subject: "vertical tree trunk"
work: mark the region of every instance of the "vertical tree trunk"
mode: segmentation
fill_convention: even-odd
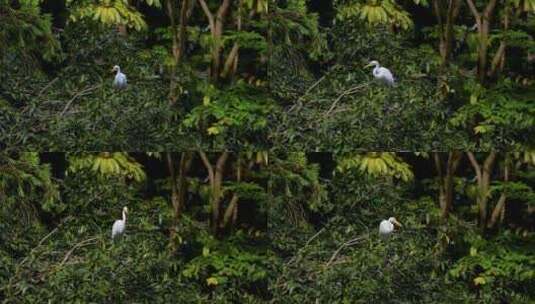
[[[182,0],[181,2],[178,26],[176,20],[177,16],[175,8],[175,0],[167,0],[166,5],[167,13],[170,20],[170,23],[172,35],[172,44],[173,64],[171,65],[169,91],[169,101],[171,105],[175,104],[178,98],[176,75],[177,67],[183,56],[187,39],[187,26],[191,7],[190,0]]]
[[[176,241],[176,228],[181,215],[182,209],[185,204],[185,200],[188,189],[187,175],[191,167],[193,156],[191,152],[182,152],[178,166],[178,173],[176,167],[174,155],[173,153],[167,153],[166,156],[168,168],[171,176],[171,182],[172,194],[171,198],[173,209],[173,226],[170,231],[170,243],[172,251],[175,251],[177,246]]]
[[[215,167],[211,164],[207,156],[204,152],[200,151],[199,153],[204,165],[208,172],[209,176],[211,192],[210,195],[210,201],[212,212],[211,218],[211,222],[212,232],[216,235],[218,231],[219,224],[220,218],[220,214],[222,195],[222,185],[224,173],[225,164],[228,159],[229,155],[228,151],[221,153],[217,160]]]
[[[495,151],[491,151],[486,157],[482,166],[477,162],[477,160],[472,152],[467,152],[469,159],[476,174],[478,185],[478,189],[477,202],[479,210],[479,222],[480,228],[484,230],[486,226],[487,220],[487,208],[489,196],[490,185],[491,177],[494,166],[495,161],[497,156]]]
[[[454,185],[454,179],[455,173],[459,165],[462,158],[462,153],[458,151],[453,151],[448,154],[448,159],[446,165],[445,172],[443,172],[442,167],[442,163],[439,152],[433,153],[435,164],[436,169],[439,176],[439,203],[441,211],[441,217],[444,219],[448,218],[453,203]]]
[[[489,221],[487,225],[487,228],[493,228],[500,218],[503,222],[503,220],[505,209],[505,208],[507,197],[505,192],[503,192],[500,196],[500,197],[492,213]],[[509,180],[509,165],[507,161],[508,160],[504,161],[504,182],[508,182]]]
[[[221,223],[220,228],[223,228],[227,226],[235,215],[237,216],[237,211],[238,207],[239,197],[236,192],[234,193],[228,206],[225,212],[223,217],[223,221]],[[236,162],[236,180],[238,183],[241,182],[242,173],[241,162],[241,157],[238,157],[238,159]]]
[[[488,75],[490,77],[496,76],[499,72],[503,70],[505,62],[505,53],[507,44],[504,38],[500,43],[498,49],[494,55]],[[509,29],[510,15],[512,12],[512,8],[507,6],[502,15],[503,30],[507,31]],[[517,13],[521,12],[519,10]]]
[[[486,71],[487,61],[488,45],[489,23],[485,21],[481,23],[481,27],[482,27],[479,31],[479,37],[478,56],[478,60],[477,73],[480,83],[485,83]]]
[[[435,15],[437,19],[439,31],[439,50],[441,57],[442,63],[442,67],[448,64],[451,54],[452,46],[454,39],[454,25],[457,18],[459,14],[460,8],[461,0],[449,0],[447,8],[444,8],[443,4],[446,1],[440,0],[433,0],[433,8]],[[445,21],[443,18],[443,12],[445,12]]]
[[[198,0],[209,22],[210,29],[213,41],[212,51],[211,54],[212,60],[210,74],[211,79],[215,82],[219,81],[219,77],[221,72],[221,64],[222,60],[221,56],[223,48],[222,45],[222,39],[225,21],[227,15],[231,4],[231,0],[223,0],[217,11],[215,15],[211,12],[205,0]]]
[[[479,12],[474,4],[473,0],[466,0],[469,7],[476,21],[478,29],[479,40],[478,47],[478,63],[477,70],[478,78],[480,83],[485,83],[487,72],[487,67],[488,45],[490,25],[491,19],[493,15],[497,2],[497,0],[491,0],[487,3],[483,12]]]

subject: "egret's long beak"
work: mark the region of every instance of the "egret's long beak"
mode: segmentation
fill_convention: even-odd
[[[363,67],[366,68],[373,66],[372,65],[372,64],[367,64],[367,65]]]
[[[394,224],[398,226],[398,227],[402,227],[401,223],[400,223],[396,220],[394,218],[393,223]]]

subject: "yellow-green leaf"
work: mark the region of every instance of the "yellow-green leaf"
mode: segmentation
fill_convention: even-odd
[[[484,285],[486,282],[485,278],[481,277],[478,277],[473,280],[475,285]]]
[[[210,286],[217,286],[219,283],[217,279],[213,277],[209,277],[211,278],[206,279],[207,285]]]
[[[208,127],[207,131],[209,135],[216,135],[220,133],[220,129],[217,127],[214,126],[209,128]]]

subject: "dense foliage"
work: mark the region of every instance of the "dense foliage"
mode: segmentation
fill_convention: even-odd
[[[482,303],[529,303],[535,300],[534,212],[535,206],[534,175],[535,155],[531,150],[520,153],[403,153],[381,152],[353,153],[206,153],[202,152],[172,153],[27,153],[0,155],[0,262],[0,295],[4,303],[38,302],[45,298],[60,302],[206,303],[366,303],[446,303],[459,302]],[[111,240],[110,228],[123,206],[129,207],[126,234]],[[377,231],[379,222],[394,215],[404,225],[387,236],[380,236]]]
[[[160,0],[137,1],[113,0],[55,2],[51,1],[15,1],[1,0],[0,5],[0,147],[37,149],[42,151],[125,150],[133,151],[190,149],[196,147],[221,148],[267,147],[266,116],[275,106],[267,91],[266,66],[268,44],[265,37],[268,25],[265,20],[267,0],[228,1]],[[126,90],[115,90],[112,85],[114,74],[109,72],[115,64],[120,66],[129,81]]]
[[[277,273],[269,286],[276,302],[293,303],[530,303],[535,300],[534,246],[533,195],[533,163],[518,165],[514,182],[509,182],[508,190],[502,189],[492,194],[493,198],[505,193],[507,198],[503,215],[496,226],[481,228],[477,226],[478,211],[473,189],[476,183],[468,160],[462,159],[459,171],[455,176],[454,197],[450,212],[446,216],[440,207],[438,185],[441,181],[433,168],[433,160],[427,155],[398,154],[394,161],[390,153],[366,153],[350,155],[298,153],[279,156],[270,169],[273,175],[268,189],[273,196],[269,227],[275,263],[272,270]],[[389,236],[381,237],[378,233],[379,221],[394,216],[404,225]],[[414,175],[414,179],[404,179],[402,175],[394,173],[410,170]],[[492,170],[492,179],[500,179],[498,170]],[[499,155],[501,163],[507,155]],[[496,208],[498,201],[488,207]],[[526,187],[513,186],[515,182]]]
[[[534,1],[463,1],[459,0],[443,1],[378,1],[356,0],[323,1],[279,0],[271,11],[273,49],[270,64],[270,84],[272,92],[282,109],[281,113],[272,116],[272,140],[275,148],[291,146],[294,150],[349,151],[356,149],[434,150],[463,149],[518,149],[535,141],[534,135],[535,117],[533,68],[535,5]],[[372,69],[363,67],[372,60],[378,60],[381,65],[391,70],[397,84],[393,87],[384,86],[373,79]]]
[[[535,0],[38,0],[0,0],[0,303],[406,303],[535,303]],[[395,83],[385,84],[373,78],[373,60],[392,71]],[[395,216],[403,225],[387,236],[377,233],[380,221]],[[123,210],[127,216],[126,232],[115,239],[110,229]],[[118,65],[129,81],[125,88],[114,85]]]
[[[227,170],[222,177],[224,181],[221,208],[233,207],[234,216],[226,226],[218,222],[215,230],[211,229],[211,191],[200,156],[192,156],[192,167],[185,179],[186,191],[183,204],[178,211],[173,204],[175,182],[166,171],[166,158],[172,163],[178,155],[152,156],[141,154],[130,155],[125,153],[69,154],[49,154],[23,153],[0,156],[0,276],[0,298],[2,303],[18,303],[41,302],[47,299],[52,302],[104,303],[119,302],[152,303],[259,303],[267,301],[268,262],[267,258],[265,180],[260,163],[255,162],[241,173],[241,181],[236,182],[232,167],[236,167],[239,159],[248,160],[247,155],[230,155]],[[122,206],[129,206],[125,236],[112,241],[110,237],[113,221],[121,217]],[[239,194],[239,201],[233,205],[226,198]],[[211,160],[218,155],[210,154],[205,157]]]

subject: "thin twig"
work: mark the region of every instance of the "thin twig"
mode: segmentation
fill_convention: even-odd
[[[102,85],[98,85],[96,86],[87,88],[81,91],[76,93],[68,102],[61,113],[60,112],[60,116],[63,116],[64,114],[70,106],[72,102],[76,99],[81,96],[82,96],[90,94],[88,93],[100,87]]]
[[[89,245],[94,244],[94,242],[92,242],[98,238],[96,237],[88,239],[78,243],[70,250],[69,250],[60,264],[59,267],[62,267],[67,261],[74,251],[75,249]]]
[[[325,231],[325,228],[323,228],[321,229],[308,240],[303,247],[303,248],[309,245],[310,243],[311,242],[324,231]]]
[[[328,116],[333,110],[336,106],[339,101],[344,97],[348,95],[350,95],[357,92],[361,89],[368,85],[368,83],[365,83],[351,88],[345,91],[338,96],[329,109],[326,113],[325,116]]]
[[[296,260],[298,254],[305,248],[317,237],[324,231],[325,231],[325,228],[322,228],[308,240],[307,241],[304,246],[300,248],[297,252],[286,264],[288,265],[292,263]]]
[[[299,110],[302,106],[302,99],[305,97],[315,88],[324,80],[326,79],[326,78],[330,73],[331,72],[327,72],[326,74],[321,77],[304,92],[297,100],[295,104],[291,106],[288,112],[292,112],[297,105],[299,105],[299,108],[296,110]]]
[[[336,257],[343,248],[357,244],[361,241],[366,237],[369,235],[367,233],[356,238],[350,240],[342,244],[333,254],[329,260],[326,265],[326,267],[329,267],[335,259]]]
[[[36,99],[40,97],[47,89],[59,79],[60,78],[56,77],[45,86],[41,89],[36,98]]]
[[[325,79],[328,74],[326,74],[324,75],[316,81],[313,85],[308,88],[302,96],[302,97],[298,98],[300,99],[307,95],[309,93]]]
[[[35,251],[49,238],[55,233],[58,231],[61,226],[72,218],[70,215],[69,217],[65,218],[61,223],[43,238],[40,241],[30,252],[16,267],[15,273],[11,278],[6,286],[2,287],[0,287],[0,290],[6,290],[10,288],[13,284],[13,283],[18,277],[20,273],[21,268],[28,260],[33,253]]]

